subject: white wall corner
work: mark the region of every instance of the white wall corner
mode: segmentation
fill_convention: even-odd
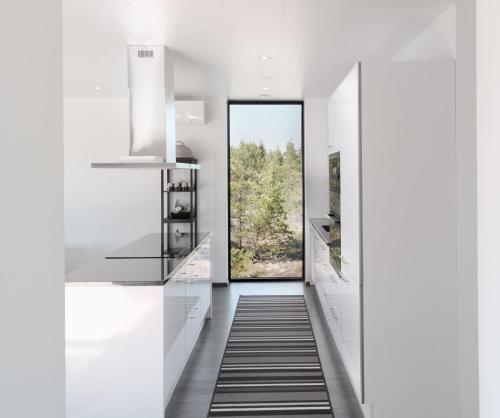
[[[433,61],[452,60],[456,59],[456,4],[452,3],[426,28],[419,34],[394,57],[393,61]]]

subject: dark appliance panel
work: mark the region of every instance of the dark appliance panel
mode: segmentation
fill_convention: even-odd
[[[331,240],[330,247],[330,263],[337,273],[340,274],[341,270],[341,263],[340,259],[341,255],[341,165],[340,152],[329,154],[329,185],[330,189],[329,193],[330,209],[329,218],[330,216],[330,236]]]

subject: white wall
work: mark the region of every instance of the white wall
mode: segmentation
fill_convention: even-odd
[[[394,61],[418,61],[447,60],[455,59],[456,55],[456,8],[455,3],[453,3],[442,13],[395,57]]]
[[[309,218],[325,218],[325,214],[328,212],[329,202],[328,153],[328,99],[318,98],[312,98],[304,100],[305,112],[304,122],[305,134],[305,217],[306,221],[305,228],[306,239],[305,243],[306,271],[306,279],[310,280],[311,276],[310,243],[311,238],[310,233],[310,226],[308,222]]]
[[[500,131],[498,105],[500,101],[500,51],[498,47],[498,41],[500,37],[500,27],[497,20],[500,15],[500,2],[496,0],[477,0],[477,145],[478,167],[478,276],[479,298],[479,360],[480,414],[481,418],[496,418],[500,416],[499,390],[500,386],[500,329],[498,323],[500,316],[500,270],[499,266],[500,242],[500,194],[499,190],[500,168]]]
[[[97,257],[102,257],[119,247],[148,233],[160,231],[160,171],[112,170],[90,169],[90,161],[110,161],[120,155],[128,155],[129,131],[127,98],[67,98],[65,103],[65,181],[67,272],[72,270]],[[199,198],[199,230],[214,232],[214,281],[225,281],[227,277],[227,220],[226,116],[226,99],[206,99],[206,126],[177,126],[177,138],[185,141],[199,159],[201,164]]]
[[[110,161],[121,155],[128,155],[129,132],[128,99],[123,98],[83,99],[64,99],[64,116],[65,194],[66,246],[66,270],[70,271],[97,257],[108,255],[111,251],[150,232],[160,232],[160,172],[154,171],[90,169],[90,161]]]
[[[62,87],[62,67],[61,0],[33,1],[4,0],[0,4],[0,36],[3,41],[0,71],[0,187],[1,191],[0,244],[0,325],[1,333],[0,356],[0,416],[12,418],[41,417],[64,418],[64,273],[63,192]]]
[[[227,239],[228,235],[227,208],[227,100],[223,98],[205,99],[205,113],[206,125],[195,126],[177,125],[177,138],[183,141],[192,148],[194,155],[198,157],[202,168],[200,172],[199,211],[199,231],[211,231],[213,235],[213,280],[217,282],[226,282],[228,275]]]

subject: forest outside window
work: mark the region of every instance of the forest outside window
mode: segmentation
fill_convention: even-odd
[[[303,102],[230,102],[228,106],[229,118],[229,150],[228,154],[229,188],[229,226],[230,278],[234,280],[257,279],[303,279],[304,264],[303,153]]]

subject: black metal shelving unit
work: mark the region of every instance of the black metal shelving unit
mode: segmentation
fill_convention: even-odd
[[[195,238],[198,232],[198,222],[197,218],[198,204],[198,169],[161,169],[161,243],[163,254],[170,256],[174,256],[171,252],[173,248],[171,240],[172,238],[172,225],[177,224],[189,224],[190,245],[193,246]],[[177,194],[189,194],[189,204],[191,213],[189,218],[175,218],[171,217],[171,198]],[[178,170],[189,171],[189,178],[190,190],[174,190],[170,191],[165,189],[165,184],[169,184],[172,170]],[[167,239],[165,242],[165,225],[166,227],[166,235]]]

